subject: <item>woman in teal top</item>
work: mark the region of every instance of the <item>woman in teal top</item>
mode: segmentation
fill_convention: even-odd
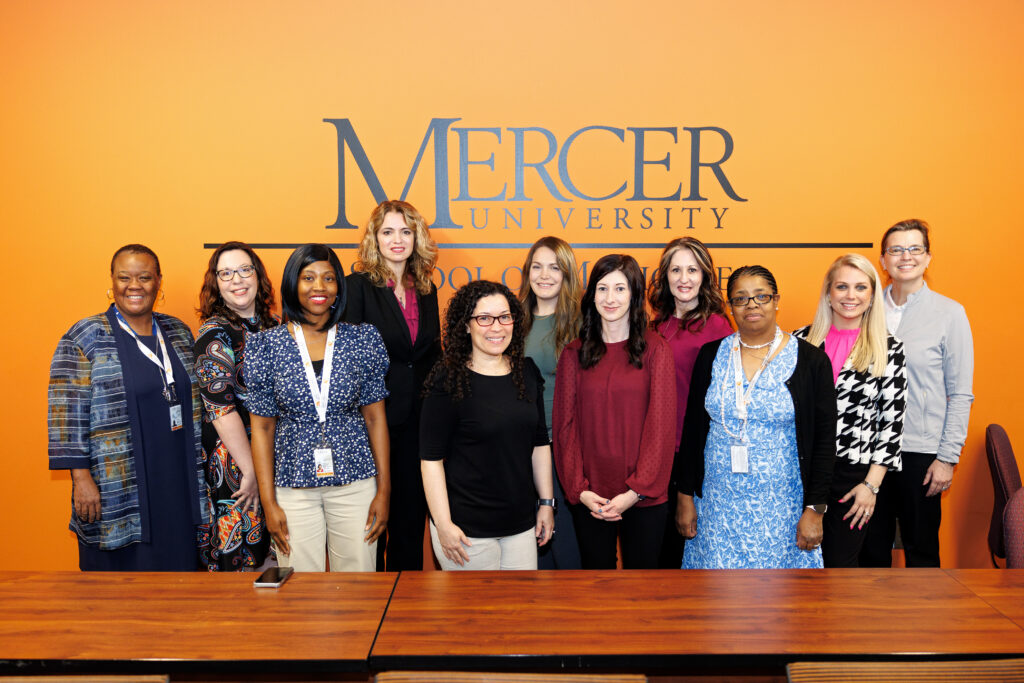
[[[522,270],[522,282],[518,296],[523,305],[526,336],[525,355],[533,360],[540,370],[544,380],[544,400],[547,423],[550,437],[557,360],[562,349],[578,335],[582,288],[573,251],[568,243],[558,237],[546,236],[535,242],[528,252]],[[565,499],[556,473],[554,479],[554,495],[556,502],[556,532],[551,543],[538,549],[538,569],[581,569],[581,564],[572,519],[565,507]]]

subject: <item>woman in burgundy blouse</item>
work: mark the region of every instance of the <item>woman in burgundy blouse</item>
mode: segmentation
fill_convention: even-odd
[[[558,365],[553,417],[557,469],[575,524],[584,569],[616,568],[616,540],[621,540],[623,568],[656,568],[667,511],[667,490],[675,446],[676,418],[675,368],[671,348],[655,331],[649,329],[644,304],[644,276],[635,259],[627,255],[607,255],[595,263],[582,303],[582,324],[579,338],[563,349]]]
[[[732,327],[725,315],[725,303],[710,252],[703,243],[693,237],[683,237],[669,241],[662,253],[655,278],[651,283],[647,296],[654,316],[651,325],[669,344],[674,357],[677,395],[676,446],[680,443],[691,377],[698,351],[705,343],[723,338],[732,333]],[[667,523],[659,557],[659,568],[677,568],[681,566],[684,542],[674,523]],[[668,520],[674,520],[676,513],[677,486],[671,480],[668,495]]]

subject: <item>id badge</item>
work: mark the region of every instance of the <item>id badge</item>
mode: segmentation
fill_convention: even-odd
[[[334,476],[332,452],[330,448],[318,448],[314,450],[315,469],[317,478],[324,478]]]
[[[749,473],[748,449],[746,445],[733,445],[731,448],[731,464],[733,473]]]
[[[170,422],[171,430],[175,431],[182,428],[183,424],[182,409],[181,404],[177,404],[170,407]]]

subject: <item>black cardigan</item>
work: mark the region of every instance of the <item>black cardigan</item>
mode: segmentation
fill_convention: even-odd
[[[386,385],[390,395],[386,402],[386,414],[389,427],[400,426],[411,418],[418,419],[418,409],[421,403],[420,396],[425,378],[440,355],[440,327],[436,286],[431,285],[431,291],[425,295],[416,292],[419,314],[417,338],[412,340],[401,308],[392,290],[387,286],[380,287],[373,285],[364,273],[358,272],[346,277],[347,300],[344,320],[351,323],[371,323],[379,330],[388,353],[390,364],[386,379]]]
[[[801,339],[790,339],[797,343],[797,362],[793,374],[786,382],[794,404],[798,456],[804,492],[804,505],[827,503],[836,455],[836,425],[837,417],[836,396],[830,359],[824,352]],[[713,363],[723,339],[703,345],[697,356],[691,381],[683,431],[673,473],[680,493],[688,495],[701,495],[705,468],[704,450],[710,426],[710,417],[705,408],[705,397],[711,382]]]

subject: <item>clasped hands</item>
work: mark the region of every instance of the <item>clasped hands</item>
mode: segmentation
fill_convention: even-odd
[[[622,514],[638,502],[639,496],[633,490],[628,490],[610,499],[588,490],[580,493],[580,501],[587,507],[594,518],[606,521],[618,521],[622,519]]]

